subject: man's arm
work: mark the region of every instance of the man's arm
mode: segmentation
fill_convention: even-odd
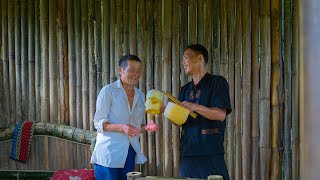
[[[113,124],[106,122],[104,123],[103,124],[103,131],[116,132],[121,132],[126,134],[131,137],[133,137],[139,134],[140,132],[140,130],[135,127],[131,125],[125,124]]]
[[[210,120],[215,120],[224,121],[226,117],[226,110],[221,108],[215,108],[217,107],[212,108],[206,107],[202,105],[197,104],[188,102],[186,101],[184,101],[180,103],[180,105],[191,111],[197,112],[199,114]]]

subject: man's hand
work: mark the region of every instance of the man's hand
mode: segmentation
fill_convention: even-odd
[[[152,120],[151,119],[145,127],[144,127],[146,131],[150,132],[154,132],[159,130],[159,128],[157,124]]]
[[[197,104],[185,101],[184,101],[180,103],[180,105],[187,109],[191,111],[196,111],[196,108]]]
[[[128,124],[123,124],[121,127],[121,131],[126,134],[130,137],[134,137],[140,133],[140,130],[132,125]]]

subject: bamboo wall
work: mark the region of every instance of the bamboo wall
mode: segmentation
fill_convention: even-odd
[[[188,44],[202,43],[209,50],[209,61],[206,67],[210,73],[224,75],[229,81],[233,112],[228,116],[225,145],[227,165],[231,179],[298,179],[299,166],[298,69],[298,37],[298,13],[297,0],[172,0],[80,0],[32,0],[28,1],[18,0],[1,0],[1,30],[0,42],[1,46],[0,77],[0,96],[1,100],[0,125],[6,127],[17,122],[28,120],[59,123],[92,130],[92,122],[97,94],[104,85],[115,81],[119,76],[117,72],[117,63],[120,57],[127,53],[137,54],[143,61],[144,72],[139,83],[139,88],[144,92],[154,88],[169,91],[177,97],[180,87],[191,79],[184,75],[181,64],[183,51]],[[165,119],[157,118],[156,122],[162,127],[160,132],[142,134],[141,145],[149,160],[142,168],[143,173],[148,175],[179,176],[179,129]],[[51,141],[43,147],[46,154],[52,146]]]

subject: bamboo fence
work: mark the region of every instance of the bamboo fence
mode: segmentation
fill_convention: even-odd
[[[225,137],[225,158],[231,179],[299,179],[300,160],[299,104],[298,27],[299,8],[297,0],[226,1],[218,0],[121,0],[97,0],[93,1],[83,0],[52,1],[40,0],[27,1],[21,0],[1,0],[0,39],[1,48],[0,81],[0,127],[8,127],[18,122],[29,120],[37,122],[52,122],[86,130],[94,130],[92,121],[95,113],[95,103],[97,95],[103,86],[118,79],[118,60],[127,53],[136,54],[142,60],[143,72],[138,87],[145,93],[152,88],[167,91],[178,97],[179,89],[192,79],[183,73],[182,59],[184,50],[190,44],[201,43],[209,50],[208,72],[224,76],[229,82],[231,102],[233,111],[227,118]],[[147,175],[174,177],[179,177],[179,144],[180,128],[173,125],[164,117],[158,117],[154,119],[160,127],[160,131],[155,133],[145,133],[141,135],[141,144],[143,152],[147,156],[149,161],[136,169]],[[81,147],[44,137],[35,139],[32,145],[36,152],[44,153],[42,157],[32,159],[28,166],[9,161],[0,163],[0,168],[9,169],[34,169],[53,170],[68,166],[77,167],[89,167],[90,151]],[[61,160],[67,156],[61,156],[56,159],[60,163],[47,163],[53,160],[50,154],[51,150],[67,154],[73,147],[78,147],[69,163]],[[10,143],[6,143],[1,150],[1,159],[10,147]],[[146,116],[146,122],[155,117]]]

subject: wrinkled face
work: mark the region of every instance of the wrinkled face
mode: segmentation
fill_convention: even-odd
[[[196,53],[192,50],[190,49],[186,49],[183,56],[183,64],[184,70],[186,75],[191,75],[195,74],[200,71],[200,69],[201,55]]]
[[[127,63],[127,67],[124,69],[121,67],[118,68],[119,72],[121,77],[120,77],[122,81],[123,82],[131,86],[134,86],[138,84],[139,79],[141,76],[142,70],[142,66],[141,62],[130,60],[128,60]]]

